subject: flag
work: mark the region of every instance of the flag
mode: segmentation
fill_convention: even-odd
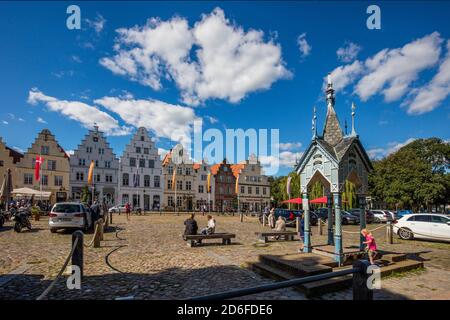
[[[211,173],[208,173],[207,178],[207,193],[211,193]]]
[[[238,194],[239,194],[239,189],[238,191],[239,183],[239,173],[236,179],[235,188],[235,193]]]
[[[172,190],[177,190],[175,189],[176,187],[176,169],[175,167],[173,171],[172,182]]]
[[[287,180],[287,183],[286,190],[289,197],[291,193],[291,182],[292,178],[290,175]]]
[[[36,181],[39,181],[40,179],[40,172],[41,166],[43,162],[43,158],[41,156],[37,156],[35,162],[35,177]]]
[[[92,185],[93,181],[93,176],[95,164],[96,163],[92,160],[89,168],[88,177],[88,184]]]
[[[139,184],[139,175],[135,174],[133,176],[133,186],[136,188]]]

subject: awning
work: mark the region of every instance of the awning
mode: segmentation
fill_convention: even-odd
[[[34,195],[35,199],[38,200],[42,199],[49,200],[51,196],[51,192],[45,191],[34,190],[34,189],[23,187],[25,188],[20,188],[12,190],[12,195],[15,196],[30,197]]]
[[[326,204],[328,200],[326,196],[322,196],[324,197],[321,197],[314,199],[310,201],[309,202],[309,203],[316,204]]]

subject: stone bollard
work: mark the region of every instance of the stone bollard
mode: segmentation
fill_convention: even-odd
[[[244,217],[243,213],[240,213],[240,222],[243,222],[243,217]]]
[[[389,244],[393,244],[393,228],[392,223],[391,221],[387,221],[386,226],[386,242]]]
[[[296,217],[296,232],[299,233],[300,233],[301,224],[300,217]]]
[[[373,290],[369,289],[367,281],[369,277],[367,270],[370,264],[367,260],[358,260],[353,263],[353,267],[358,269],[359,271],[353,273],[353,279],[352,283],[353,293],[353,300],[373,300]]]
[[[318,231],[319,235],[322,235],[323,233],[323,226],[322,221],[319,217],[318,222]]]
[[[109,218],[107,212],[104,216],[105,218],[104,226],[104,230],[107,230],[109,226]]]
[[[112,220],[113,214],[111,211],[109,214],[109,221],[111,225],[113,222],[113,218]]]
[[[76,239],[78,239],[77,243],[72,256],[72,265],[75,265],[79,267],[80,271],[80,276],[83,277],[83,246],[84,248],[83,239],[83,232],[79,230],[76,230],[72,235],[72,247],[74,244]]]
[[[100,218],[99,221],[99,233],[100,237],[99,235],[101,241],[105,240],[104,239],[104,222],[103,218]]]

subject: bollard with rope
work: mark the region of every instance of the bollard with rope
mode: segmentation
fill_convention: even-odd
[[[322,221],[319,217],[318,222],[318,231],[319,235],[322,235],[323,233],[323,228]]]
[[[389,244],[393,244],[393,229],[391,221],[387,221],[386,226],[386,242]]]
[[[80,275],[82,279],[83,275],[83,241],[84,235],[82,231],[78,230],[72,234],[72,245],[75,249],[73,250],[72,259],[72,265],[78,266],[80,270]]]
[[[101,217],[98,221],[99,225],[99,238],[102,242],[104,239],[104,222],[102,218]]]

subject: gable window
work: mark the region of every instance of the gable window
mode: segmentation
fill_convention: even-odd
[[[136,158],[131,158],[130,157],[129,162],[130,167],[136,167]]]
[[[128,173],[124,173],[122,177],[122,185],[124,186],[128,186],[129,184],[129,175]]]
[[[24,176],[24,183],[25,185],[29,185],[33,184],[33,174],[29,173],[25,173]]]
[[[144,178],[144,187],[150,187],[150,177],[149,175],[145,175]]]
[[[155,188],[159,188],[160,186],[160,176],[154,176],[154,186]]]
[[[41,154],[44,155],[49,155],[49,146],[41,146]]]
[[[145,167],[145,159],[139,159],[139,167],[141,168]]]
[[[148,167],[150,168],[154,168],[155,161],[152,159],[150,159],[149,161],[148,159],[149,165]]]
[[[56,161],[54,160],[48,160],[47,162],[48,170],[52,171],[56,171]]]

